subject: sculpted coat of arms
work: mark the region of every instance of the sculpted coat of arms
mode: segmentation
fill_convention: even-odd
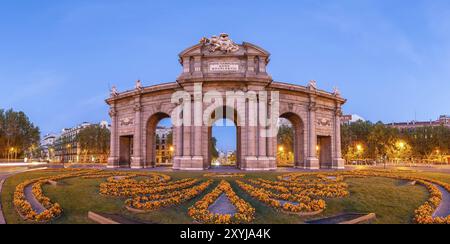
[[[132,118],[125,118],[121,120],[120,121],[120,125],[122,126],[126,126],[133,125],[134,121]]]
[[[236,52],[239,50],[239,46],[236,44],[230,39],[228,34],[224,33],[221,33],[219,37],[215,36],[213,36],[209,39],[205,37],[201,39],[200,43],[204,45],[209,47],[209,51],[212,52],[220,51],[224,53],[231,53]]]
[[[321,126],[327,127],[332,125],[331,122],[331,120],[323,118],[318,120],[318,125]]]

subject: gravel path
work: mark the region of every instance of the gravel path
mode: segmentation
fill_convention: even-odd
[[[46,210],[42,204],[38,202],[38,201],[34,196],[32,192],[32,190],[33,184],[28,186],[25,189],[25,196],[26,200],[30,203],[34,211],[36,211],[37,214],[39,214],[45,211]]]
[[[444,218],[450,215],[450,193],[444,188],[440,186],[436,185],[438,187],[442,194],[442,201],[440,205],[434,214],[433,217],[440,217]]]
[[[230,214],[228,215],[233,215],[237,213],[235,206],[234,206],[226,195],[227,194],[222,194],[216,201],[215,203],[210,206],[208,210],[212,213],[215,214],[220,214],[225,215]]]

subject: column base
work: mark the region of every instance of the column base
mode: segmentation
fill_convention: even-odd
[[[311,170],[319,170],[320,168],[320,164],[319,159],[314,157],[309,157],[311,158],[307,158],[304,166],[304,169]]]
[[[119,157],[109,157],[107,161],[107,168],[110,169],[115,169],[120,168],[119,161]]]
[[[276,160],[275,158],[267,157],[246,157],[245,160],[245,167],[242,167],[241,170],[248,171],[267,171],[276,170]]]
[[[203,157],[199,156],[193,157],[187,156],[183,156],[185,157],[175,157],[174,160],[174,169],[176,170],[195,171],[201,171],[205,169],[203,166],[203,161],[204,161]]]
[[[145,168],[143,161],[144,160],[140,157],[134,157],[132,158],[131,167],[129,168],[134,169],[141,169]]]
[[[336,158],[338,159],[334,159],[333,162],[332,168],[334,169],[341,170],[345,169],[345,165],[346,161],[345,160],[341,158]]]

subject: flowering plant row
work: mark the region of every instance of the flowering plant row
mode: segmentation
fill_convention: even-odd
[[[165,207],[171,206],[178,205],[195,197],[208,188],[212,181],[207,181],[195,186],[185,189],[178,191],[172,192],[165,194],[159,194],[143,196],[136,196],[130,199],[125,202],[126,206],[130,209],[134,209],[146,211],[150,211],[159,209]]]
[[[42,189],[42,185],[46,184],[50,181],[57,181],[69,178],[73,178],[78,177],[85,175],[92,174],[96,174],[101,171],[95,170],[73,170],[48,170],[44,172],[63,172],[67,174],[48,177],[43,177],[26,181],[16,186],[13,199],[13,203],[16,209],[20,216],[26,220],[40,222],[48,222],[58,217],[62,214],[62,210],[61,206],[57,203],[53,203],[49,198],[44,195]],[[32,185],[32,193],[35,198],[45,209],[42,213],[38,213],[35,211],[30,203],[26,198],[25,191],[28,186]]]
[[[138,174],[125,172],[121,172],[121,174],[112,174],[107,180],[107,182],[112,183],[121,183],[124,181],[128,180],[133,183],[145,186],[146,185],[151,185],[161,183],[166,183],[170,181],[171,177],[167,175],[163,174],[156,173],[144,174]],[[136,178],[137,177],[145,177],[145,179],[140,181],[133,180],[132,178]],[[101,177],[104,178],[106,177]]]
[[[250,183],[259,187],[272,191],[279,193],[287,194],[291,194],[294,196],[300,197],[307,196],[313,198],[332,198],[347,197],[349,194],[348,189],[348,185],[342,182],[329,184],[324,184],[320,183],[314,184],[309,183],[307,184],[283,182],[278,182],[270,181],[262,179],[256,180],[249,180]]]
[[[336,173],[328,174],[304,173],[291,173],[289,174],[285,174],[281,176],[278,176],[277,179],[281,182],[285,182],[303,184],[312,184],[325,183],[323,184],[329,183],[342,182],[344,179],[344,177],[334,174]]]
[[[278,194],[263,188],[255,187],[242,181],[236,181],[239,186],[251,196],[268,205],[274,208],[284,210],[289,212],[298,213],[307,213],[321,211],[326,208],[326,204],[324,200],[320,199],[313,199],[307,196],[304,196],[286,193]],[[292,201],[282,203],[281,200],[286,201]]]
[[[213,191],[209,193],[201,200],[197,202],[194,206],[189,209],[188,214],[194,219],[199,222],[207,224],[231,224],[250,223],[254,220],[255,209],[248,203],[244,200],[239,197],[233,190],[230,184],[226,181],[221,181],[217,187]],[[209,211],[210,206],[215,203],[222,194],[225,194],[234,206],[236,208],[236,212],[234,215],[228,214],[216,214]]]
[[[335,173],[333,174],[338,174],[338,177],[345,177],[349,178],[362,177],[382,177],[395,179],[409,181],[414,181],[423,186],[427,188],[427,189],[430,194],[429,199],[415,211],[415,215],[414,219],[415,223],[422,224],[450,224],[450,215],[444,218],[440,217],[432,217],[442,202],[442,194],[437,186],[440,186],[450,193],[450,184],[436,180],[428,178],[415,175],[414,172],[409,172],[390,170],[358,170],[356,171],[352,171]],[[288,177],[293,175],[286,176],[286,175],[281,177]]]
[[[138,182],[134,180],[125,179],[121,180],[116,180],[112,181],[109,178],[109,182],[104,183],[100,184],[100,194],[108,196],[125,197],[130,197],[142,195],[156,194],[188,188],[193,186],[200,181],[196,179],[185,179],[173,182],[165,183],[151,184],[147,182]]]
[[[206,173],[208,174],[204,174],[203,177],[212,178],[242,178],[246,176],[245,174],[233,173]]]

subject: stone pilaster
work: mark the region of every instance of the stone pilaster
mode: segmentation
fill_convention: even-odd
[[[140,94],[139,96],[135,98],[135,103],[134,110],[135,114],[134,125],[133,148],[133,155],[131,164],[131,168],[136,169],[144,168],[142,151],[142,143],[143,145],[142,138],[142,108]]]
[[[119,158],[118,137],[118,123],[117,112],[115,106],[115,104],[113,104],[110,109],[109,114],[111,118],[111,126],[110,147],[110,155],[108,159],[108,168],[118,168],[119,166]]]
[[[246,124],[247,142],[246,140],[247,146],[247,152],[245,160],[245,164],[243,167],[244,170],[249,170],[258,168],[257,147],[257,143],[258,116],[257,97],[253,97],[248,99],[246,103],[246,112],[247,110],[246,117]]]
[[[335,113],[334,120],[334,141],[333,162],[333,166],[332,164],[333,169],[345,169],[345,161],[342,157],[341,138],[341,121],[342,111],[340,107],[341,106],[337,106]]]
[[[181,168],[180,161],[181,158],[183,153],[183,127],[181,126],[175,126],[174,129],[173,139],[174,143],[175,154],[174,159],[174,163],[173,167],[175,170],[179,170]]]
[[[305,169],[315,170],[320,168],[320,165],[316,150],[317,146],[316,121],[316,113],[317,109],[315,99],[316,98],[311,96],[310,99],[310,103],[308,109],[309,109],[308,116],[308,144],[307,151],[308,155],[305,163]]]
[[[201,91],[194,91],[194,106],[192,106],[193,122],[192,127],[194,136],[192,145],[193,147],[192,168],[204,168],[204,159],[202,149],[203,143],[208,143],[206,137],[203,142],[203,113],[202,115],[203,107],[203,96]]]
[[[194,65],[190,65],[194,67],[193,73],[192,74],[193,78],[201,78],[203,77],[202,68],[202,60],[201,56],[195,56],[193,62],[194,60]]]

